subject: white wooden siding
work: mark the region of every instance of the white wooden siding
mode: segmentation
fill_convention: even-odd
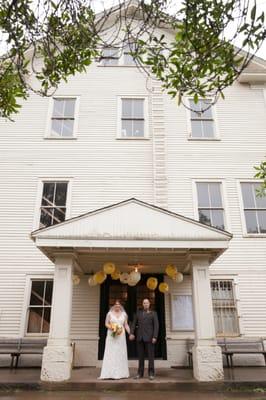
[[[253,167],[264,158],[266,146],[266,107],[262,89],[252,90],[248,84],[236,84],[225,92],[226,99],[217,103],[217,115],[220,141],[189,141],[186,111],[167,96],[147,90],[146,79],[136,68],[121,67],[111,68],[93,65],[86,74],[78,74],[60,87],[57,94],[76,96],[80,98],[77,138],[65,141],[45,139],[49,99],[32,95],[15,118],[16,123],[0,120],[0,272],[0,336],[15,336],[20,334],[20,321],[25,288],[26,274],[46,274],[53,271],[53,264],[36,248],[29,235],[33,228],[38,181],[42,177],[73,177],[70,217],[133,197],[152,203],[157,201],[168,205],[169,209],[189,217],[195,217],[194,212],[192,185],[194,179],[223,179],[225,184],[231,232],[234,236],[229,249],[213,265],[211,271],[219,274],[236,273],[239,280],[244,335],[266,335],[266,238],[243,238],[238,187],[238,181],[252,178],[254,174]],[[149,120],[150,140],[117,140],[117,100],[118,96],[147,96],[149,100]],[[83,280],[74,292],[72,335],[89,337],[97,336],[99,297]],[[166,312],[167,334],[177,337],[181,334],[171,332],[169,297],[166,297]],[[153,143],[154,128],[161,126],[157,143]],[[189,290],[188,279],[175,290]]]

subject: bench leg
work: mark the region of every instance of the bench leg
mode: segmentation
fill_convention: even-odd
[[[20,355],[18,353],[16,356],[15,369],[17,369]]]
[[[11,355],[11,360],[10,369],[13,369],[14,365],[14,359],[15,355],[11,354],[10,357]]]
[[[229,358],[230,357],[231,368],[233,368],[234,367],[233,362],[233,354],[230,354]]]

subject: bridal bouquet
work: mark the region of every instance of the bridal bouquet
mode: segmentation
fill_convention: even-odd
[[[112,323],[111,326],[112,334],[111,332],[112,337],[115,337],[120,335],[123,331],[123,327],[121,325],[114,323]]]

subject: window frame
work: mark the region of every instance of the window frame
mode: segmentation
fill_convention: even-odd
[[[192,194],[194,209],[194,217],[197,221],[201,222],[199,220],[198,199],[197,187],[197,183],[218,183],[222,186],[220,186],[221,190],[221,196],[224,214],[224,231],[230,231],[230,221],[228,209],[228,205],[226,193],[227,193],[226,187],[226,183],[224,179],[206,178],[207,179],[201,178],[194,178],[192,181]],[[205,224],[208,228],[209,227],[216,229],[220,229],[210,225]]]
[[[44,137],[45,139],[54,140],[73,140],[77,139],[78,131],[78,120],[79,114],[80,96],[76,95],[53,95],[49,100],[47,118],[46,128]],[[51,126],[52,128],[52,119],[54,104],[54,99],[75,99],[74,117],[73,130],[73,134],[71,137],[67,137],[61,136],[62,137],[52,135]]]
[[[190,141],[221,141],[220,134],[218,127],[218,121],[216,104],[212,105],[211,109],[212,109],[213,122],[214,130],[214,136],[212,137],[193,137],[192,134],[191,114],[191,110],[189,109],[190,105],[190,100],[194,101],[192,97],[186,97],[185,100],[186,109],[187,125],[187,139]],[[203,100],[208,100],[212,101],[214,99],[210,96]],[[199,100],[202,100],[201,97]]]
[[[241,184],[244,183],[262,183],[262,180],[254,179],[242,179],[237,181],[237,187],[239,202],[240,212],[240,216],[242,228],[242,236],[248,238],[264,238],[266,237],[266,233],[248,233],[247,231],[246,220],[244,210],[244,203],[242,193]]]
[[[220,335],[216,335],[217,338],[226,337],[239,337],[243,335],[244,331],[243,323],[242,319],[241,304],[240,296],[239,283],[238,275],[236,274],[229,274],[231,275],[223,274],[217,274],[214,273],[210,274],[210,281],[218,281],[216,280],[223,281],[232,281],[233,292],[235,304],[236,314],[237,319],[238,323],[238,333],[234,335],[226,335],[222,334]]]
[[[31,295],[32,281],[35,280],[43,281],[46,280],[52,280],[54,283],[54,275],[55,274],[52,273],[43,275],[38,274],[34,274],[26,275],[26,281],[24,294],[23,307],[23,311],[21,316],[20,333],[20,337],[40,337],[44,338],[49,337],[49,332],[45,333],[31,333],[27,332],[28,323],[29,315],[30,299]],[[52,298],[51,310],[51,314],[52,316],[53,300],[53,296]],[[50,318],[50,324],[52,319],[53,318]],[[54,290],[54,284],[53,286],[53,292]]]
[[[129,96],[124,95],[122,96],[118,96],[117,103],[117,132],[116,139],[121,140],[148,140],[149,138],[149,122],[148,117],[149,119],[148,108],[148,96],[143,95],[143,96],[139,95],[133,96],[135,95],[131,95]],[[122,100],[132,100],[137,99],[144,100],[144,135],[141,137],[128,136],[123,136],[121,135],[122,127]]]
[[[71,200],[72,188],[73,178],[71,177],[40,177],[38,178],[37,189],[35,207],[34,217],[33,224],[33,230],[41,229],[39,225],[40,221],[41,209],[42,198],[43,188],[43,184],[46,182],[68,182],[67,191],[66,204],[65,208],[66,206],[65,220],[70,218],[71,216]]]

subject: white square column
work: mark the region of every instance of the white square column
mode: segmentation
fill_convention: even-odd
[[[42,381],[57,382],[61,382],[70,379],[71,374],[72,356],[72,349],[70,343],[70,332],[72,308],[72,275],[74,259],[72,254],[56,254],[55,265],[54,280],[52,306],[52,310],[49,337],[47,345],[44,349],[42,361],[41,378]]]
[[[193,302],[195,329],[195,343],[192,350],[193,364],[193,369],[194,377],[199,381],[215,381],[222,380],[224,376],[223,371],[223,364],[221,348],[217,344],[214,321],[209,272],[209,258],[206,256],[198,256],[191,256],[192,278]]]

